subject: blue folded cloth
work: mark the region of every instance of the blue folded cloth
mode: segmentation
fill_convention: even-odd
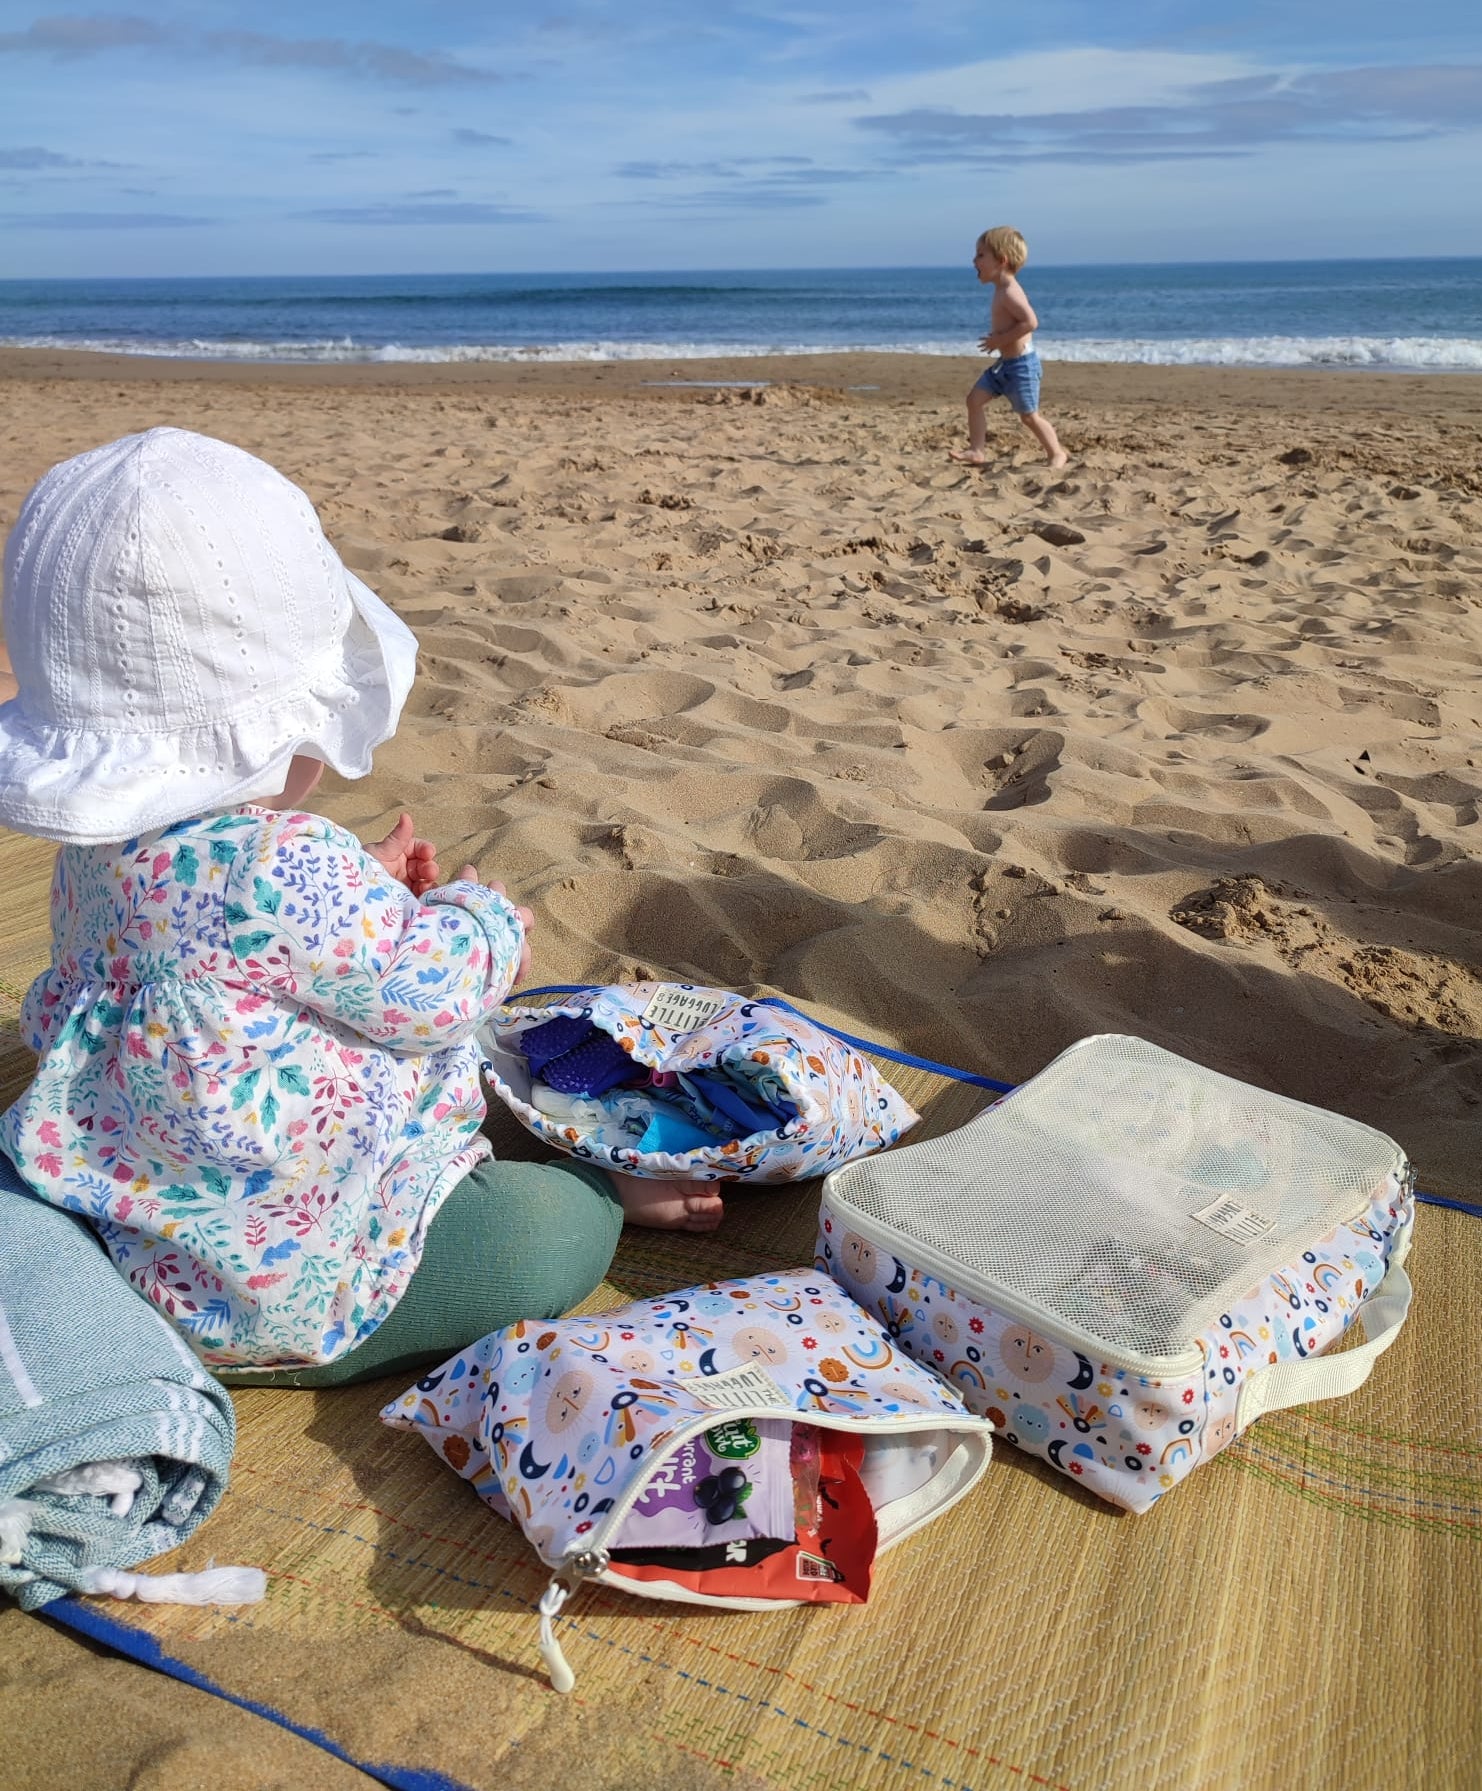
[[[559,1016],[519,1034],[517,1041],[519,1048],[526,1057],[532,1076],[540,1076],[547,1062],[568,1052],[594,1034],[596,1030],[590,1019],[580,1016]]]
[[[763,1104],[722,1072],[698,1070],[679,1076],[689,1113],[675,1107],[657,1110],[639,1149],[677,1152],[776,1130],[797,1115],[787,1103]],[[559,1016],[521,1033],[517,1041],[533,1077],[559,1093],[594,1099],[621,1085],[640,1081],[647,1072],[610,1036],[583,1016]],[[653,1090],[653,1099],[666,1105],[675,1099],[667,1090]]]
[[[727,1136],[744,1137],[760,1132],[772,1131],[796,1116],[794,1108],[782,1113],[771,1107],[761,1105],[744,1095],[736,1083],[721,1072],[698,1071],[687,1073],[683,1078],[693,1097],[709,1106],[714,1112],[717,1124]]]
[[[658,1107],[653,1113],[646,1129],[635,1147],[643,1152],[677,1154],[700,1148],[713,1147],[717,1141],[716,1135],[693,1124],[679,1112],[666,1107]]]
[[[531,1075],[559,1092],[579,1096],[596,1097],[644,1072],[609,1034],[599,1031],[590,1021],[578,1016],[562,1016],[522,1034],[518,1042],[530,1067]]]

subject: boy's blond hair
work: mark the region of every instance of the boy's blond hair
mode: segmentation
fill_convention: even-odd
[[[982,233],[978,240],[978,247],[985,247],[1012,272],[1016,273],[1027,261],[1027,245],[1021,233],[1012,227],[1001,226],[992,228]]]

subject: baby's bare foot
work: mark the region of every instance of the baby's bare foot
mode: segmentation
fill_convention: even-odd
[[[1063,450],[1051,458],[1049,464],[1050,470],[1057,470],[1066,466],[1070,463],[1070,455]]]
[[[961,464],[980,466],[989,464],[989,457],[986,451],[953,449],[948,451],[948,457],[952,460]]]
[[[614,1173],[612,1178],[618,1190],[627,1223],[652,1228],[707,1232],[716,1229],[723,1216],[723,1200],[713,1184],[676,1179],[657,1179]]]

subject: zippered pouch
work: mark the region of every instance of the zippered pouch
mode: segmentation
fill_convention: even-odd
[[[575,1683],[555,1637],[554,1622],[574,1589],[588,1578],[636,1594],[747,1610],[814,1602],[864,1603],[875,1557],[962,1498],[984,1471],[991,1453],[991,1422],[970,1412],[954,1388],[899,1352],[880,1326],[826,1276],[807,1269],[704,1285],[597,1314],[554,1321],[523,1321],[490,1334],[427,1375],[380,1414],[387,1425],[415,1430],[498,1514],[517,1524],[555,1574],[540,1605],[542,1653],[558,1691]]]
[[[1412,1291],[1403,1267],[1413,1217],[1412,1174],[1395,1142],[1363,1124],[1239,1083],[1133,1037],[1086,1038],[961,1130],[831,1174],[824,1183],[816,1262],[880,1319],[892,1341],[948,1380],[1001,1434],[1125,1509],[1142,1512],[1267,1410],[1334,1396],[1360,1385],[1407,1316]],[[1359,1318],[1366,1342],[1318,1359]]]
[[[816,1175],[896,1141],[919,1117],[858,1050],[788,1007],[702,986],[649,982],[582,989],[552,1007],[508,1002],[481,1036],[486,1055],[485,1071],[495,1093],[527,1128],[558,1150],[636,1175],[784,1182]]]

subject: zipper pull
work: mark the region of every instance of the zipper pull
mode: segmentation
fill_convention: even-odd
[[[553,1578],[539,1601],[540,1623],[540,1653],[555,1691],[565,1695],[574,1688],[575,1677],[566,1660],[554,1632],[553,1621],[569,1598],[572,1589],[563,1585],[559,1579]]]
[[[566,1660],[554,1630],[554,1620],[583,1580],[603,1571],[609,1562],[606,1552],[599,1549],[580,1552],[562,1563],[543,1594],[537,1607],[540,1614],[540,1652],[554,1690],[566,1695],[574,1688],[575,1676]]]

